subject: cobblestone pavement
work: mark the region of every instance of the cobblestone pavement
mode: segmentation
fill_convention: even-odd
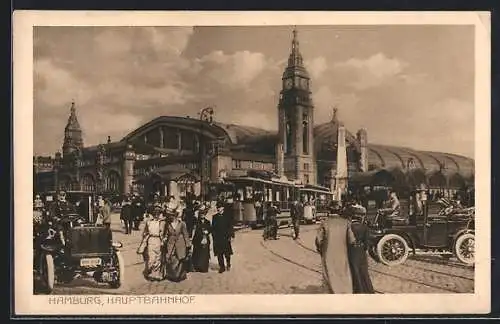
[[[140,240],[141,232],[135,232],[131,235],[125,235],[119,223],[118,217],[114,214],[113,230],[114,240],[123,242],[122,252],[126,266],[124,285],[116,290],[88,279],[76,279],[69,284],[56,284],[53,294],[264,294],[300,294],[323,293],[320,257],[314,250],[315,225],[302,226],[300,239],[296,241],[291,240],[291,228],[280,228],[280,240],[263,242],[261,230],[244,230],[237,232],[233,245],[234,252],[231,271],[219,275],[216,259],[212,256],[210,262],[210,271],[206,273],[189,273],[187,280],[176,284],[168,281],[156,282],[147,282],[142,275],[144,265],[140,256],[135,252]],[[446,261],[437,257],[426,256],[410,259],[403,266],[389,267],[373,262],[370,258],[370,271],[375,289],[380,293],[444,293],[457,292],[470,293],[474,291],[473,268],[458,265],[452,260]]]

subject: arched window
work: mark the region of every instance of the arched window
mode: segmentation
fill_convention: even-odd
[[[303,116],[303,122],[302,120],[303,126],[303,135],[302,133],[303,139],[303,154],[309,154],[309,117],[307,113],[304,113]]]
[[[109,171],[105,179],[105,191],[110,192],[120,192],[121,186],[121,178],[119,174],[115,171],[111,170],[112,171]]]
[[[286,140],[285,153],[291,153],[292,149],[292,127],[291,120],[288,118],[287,117],[286,124]]]
[[[90,174],[86,174],[82,177],[81,182],[81,189],[84,191],[94,191],[95,189],[95,184],[94,177]]]
[[[65,191],[73,190],[72,189],[72,179],[68,176],[61,176],[59,180],[59,189]]]

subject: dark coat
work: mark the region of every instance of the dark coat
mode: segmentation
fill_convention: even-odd
[[[129,221],[134,219],[132,216],[132,208],[131,204],[123,204],[122,208],[121,209],[121,213],[120,218],[126,221]]]
[[[213,243],[214,255],[227,254],[232,254],[231,238],[234,238],[234,231],[231,219],[226,215],[217,213],[213,216],[212,221],[212,229]]]
[[[368,228],[365,224],[358,222],[352,222],[351,227],[352,233],[354,234],[355,242],[348,245],[348,255],[351,272],[353,287],[353,292],[356,293],[373,294],[374,290],[368,270],[368,262],[366,252],[368,245]]]
[[[196,224],[192,241],[193,246],[200,246],[203,238],[203,231],[207,231],[208,232],[207,237],[207,244],[209,247],[210,243],[210,235],[212,231],[212,227],[210,223],[207,219],[203,219],[199,221]]]
[[[303,207],[301,203],[297,203],[292,205],[290,210],[291,216],[292,221],[299,221],[302,216],[303,211]]]
[[[131,203],[132,209],[131,207],[132,215],[132,216],[134,220],[138,220],[142,219],[144,212],[145,214],[146,208],[144,202],[141,198],[135,198],[133,199],[132,199]]]

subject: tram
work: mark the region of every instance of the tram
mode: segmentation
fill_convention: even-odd
[[[318,220],[327,216],[328,214],[328,209],[334,199],[333,193],[327,188],[322,186],[313,185],[307,184],[309,185],[297,185],[297,189],[302,202],[304,205],[304,223],[314,223]]]
[[[266,174],[255,172],[250,172],[244,176],[235,176],[226,178],[223,183],[213,186],[216,187],[217,196],[223,198],[230,195],[234,197],[235,205],[235,219],[236,223],[244,224],[254,229],[264,226],[264,222],[268,205],[273,204],[279,208],[280,212],[277,218],[279,226],[287,226],[291,224],[291,216],[290,211],[293,200],[301,201],[304,205],[304,221],[307,223],[314,223],[317,219],[326,215],[328,207],[333,199],[333,195],[328,188],[319,186],[297,184],[296,182],[274,177],[270,174]]]

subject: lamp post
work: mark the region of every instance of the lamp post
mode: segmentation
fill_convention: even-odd
[[[204,202],[205,198],[205,187],[204,183],[205,163],[205,158],[207,154],[206,149],[206,141],[204,140],[204,136],[203,132],[205,123],[208,123],[210,126],[213,122],[214,108],[209,106],[201,109],[200,114],[201,127],[200,146],[199,150],[200,156],[199,166],[200,182],[200,191],[201,201]]]

